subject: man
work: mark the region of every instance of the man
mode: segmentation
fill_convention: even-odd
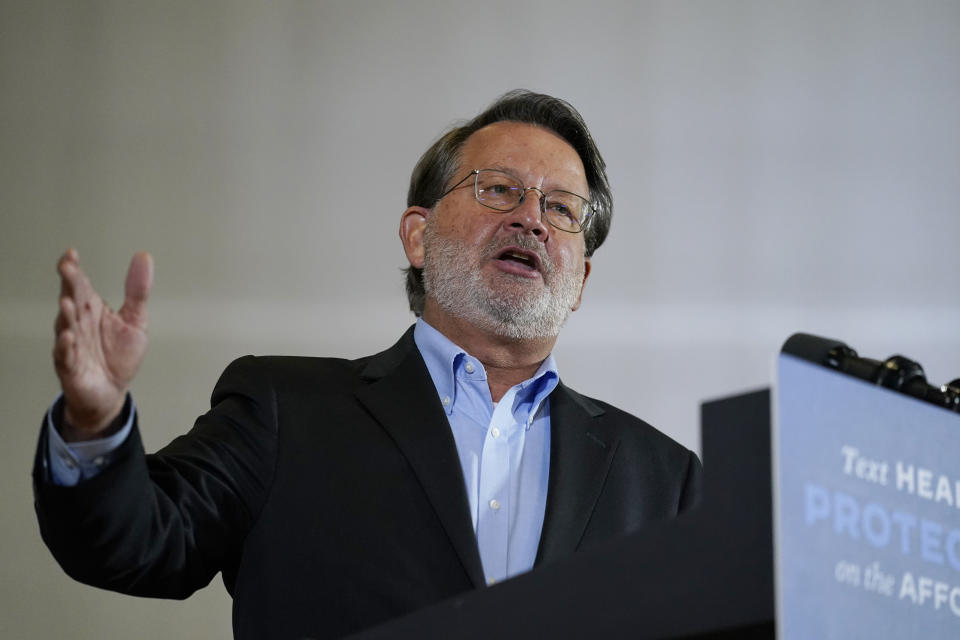
[[[507,94],[474,120],[447,133],[424,154],[414,171],[399,234],[410,264],[406,287],[418,322],[390,350],[355,361],[316,358],[244,357],[229,366],[214,389],[211,410],[186,434],[152,456],[144,456],[128,387],[143,355],[152,264],[148,254],[135,255],[127,277],[125,304],[116,314],[102,306],[70,250],[58,263],[63,285],[53,358],[64,393],[48,414],[35,465],[35,488],[42,535],[66,571],[81,581],[137,595],[184,598],[220,572],[234,599],[234,631],[238,637],[335,637],[528,570],[689,509],[699,494],[700,466],[696,456],[638,419],[564,387],[550,352],[567,314],[579,306],[592,255],[608,232],[612,203],[601,157],[579,115],[569,104],[548,96],[518,91]]]

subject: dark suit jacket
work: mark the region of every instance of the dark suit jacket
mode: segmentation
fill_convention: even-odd
[[[47,481],[42,462],[47,443],[41,440],[34,472],[36,507],[43,537],[66,572],[80,581],[135,595],[182,598],[208,583],[218,571],[234,599],[233,620],[236,637],[336,637],[484,585],[483,574],[455,444],[447,420],[410,330],[390,350],[359,360],[284,357],[242,358],[229,365],[213,392],[211,411],[198,419],[193,429],[155,454],[145,457],[136,427],[107,470],[75,487],[56,487]],[[695,455],[642,421],[604,403],[587,398],[560,384],[551,395],[551,456],[546,514],[536,564],[543,564],[684,511],[698,500],[701,468]]]

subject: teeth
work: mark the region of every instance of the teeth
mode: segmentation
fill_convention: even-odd
[[[533,262],[529,256],[512,252],[506,252],[503,257],[519,261],[532,266]]]

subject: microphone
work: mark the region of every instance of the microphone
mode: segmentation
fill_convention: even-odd
[[[866,381],[960,413],[960,378],[938,387],[928,384],[922,365],[901,355],[894,355],[882,361],[858,356],[857,352],[841,341],[804,333],[796,333],[786,340],[782,347],[781,352],[827,367]]]

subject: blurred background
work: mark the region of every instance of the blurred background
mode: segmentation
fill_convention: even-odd
[[[58,288],[54,262],[71,245],[107,302],[120,305],[125,269],[134,250],[149,249],[156,261],[150,351],[134,386],[146,446],[153,450],[190,427],[226,363],[239,355],[272,353],[358,357],[389,347],[410,323],[399,269],[406,263],[396,234],[410,172],[419,155],[449,124],[473,116],[504,91],[521,86],[566,98],[582,112],[607,160],[616,203],[612,234],[596,255],[582,309],[572,316],[556,347],[561,375],[570,386],[642,416],[687,446],[699,451],[699,402],[770,384],[774,353],[791,333],[802,330],[842,339],[864,355],[881,359],[898,352],[920,361],[937,385],[960,374],[960,2],[558,1],[103,2],[0,1],[0,395],[3,411],[0,637],[230,637],[230,601],[219,580],[184,603],[128,598],[75,584],[58,568],[38,537],[28,474],[42,414],[59,390],[49,357]]]

